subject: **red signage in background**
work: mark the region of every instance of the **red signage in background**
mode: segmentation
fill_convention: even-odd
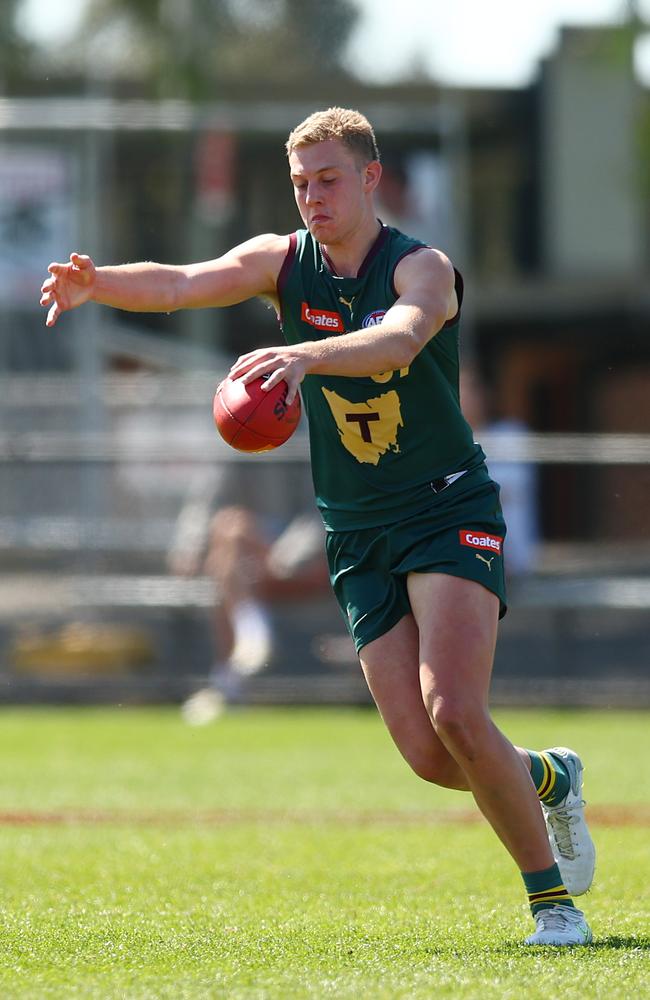
[[[205,131],[198,136],[195,157],[196,194],[198,211],[203,221],[217,225],[224,223],[232,213],[234,206],[235,187],[234,176],[237,150],[235,136],[231,132],[217,131]]]

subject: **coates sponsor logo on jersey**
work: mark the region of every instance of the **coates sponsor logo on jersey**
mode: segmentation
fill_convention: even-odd
[[[362,328],[365,328],[377,325],[381,323],[386,313],[386,310],[375,310],[363,317],[362,324]]]
[[[491,551],[497,554],[501,554],[503,538],[502,537],[468,529],[461,529],[459,532],[460,544],[478,549]]]
[[[314,327],[334,332],[344,332],[344,325],[343,320],[339,313],[325,310],[313,309],[305,302],[302,302],[301,319]]]

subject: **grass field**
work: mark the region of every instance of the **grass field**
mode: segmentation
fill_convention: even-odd
[[[536,747],[568,742],[579,750],[588,763],[586,786],[599,854],[597,881],[584,903],[597,940],[589,950],[525,949],[520,942],[531,927],[518,873],[465,796],[424,785],[408,772],[372,710],[242,710],[200,730],[186,727],[175,710],[4,709],[1,714],[0,839],[2,882],[0,998],[17,998],[235,998],[285,1000],[303,998],[514,998],[633,998],[650,996],[650,770],[650,717],[647,713],[499,712],[499,722],[514,741]]]

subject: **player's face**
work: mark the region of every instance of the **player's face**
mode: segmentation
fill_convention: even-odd
[[[369,197],[376,184],[374,174],[380,169],[378,163],[362,165],[339,140],[329,140],[298,147],[291,152],[289,162],[296,203],[304,223],[316,240],[324,244],[340,243],[352,234],[365,220],[370,207]]]

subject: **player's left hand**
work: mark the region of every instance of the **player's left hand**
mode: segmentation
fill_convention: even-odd
[[[295,348],[283,347],[257,349],[239,357],[232,367],[229,374],[231,378],[241,378],[243,382],[247,383],[265,374],[269,376],[263,386],[264,390],[269,390],[283,379],[288,384],[287,401],[290,406],[298,392],[301,383],[308,370],[306,361]]]

